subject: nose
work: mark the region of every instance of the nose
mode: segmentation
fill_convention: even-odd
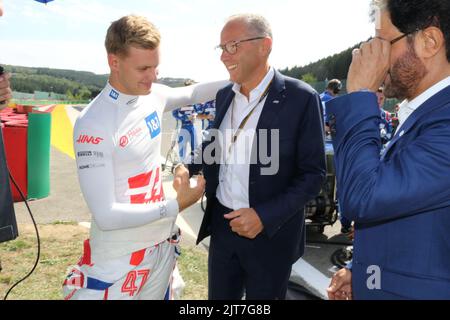
[[[227,51],[226,53],[226,50],[222,50],[222,52],[220,56],[221,61],[224,62],[228,61],[230,59],[230,55]]]
[[[156,82],[158,78],[159,70],[156,68],[150,68],[150,79],[152,82]]]

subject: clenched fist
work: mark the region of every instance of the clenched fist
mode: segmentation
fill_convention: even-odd
[[[201,176],[197,176],[197,184],[194,188],[190,186],[189,175],[189,171],[183,166],[181,166],[176,169],[174,177],[173,186],[177,193],[177,197],[176,199],[178,203],[180,212],[189,207],[198,201],[201,197],[205,189],[205,179]]]

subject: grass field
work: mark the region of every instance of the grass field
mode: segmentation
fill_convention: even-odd
[[[69,266],[77,263],[82,253],[82,244],[88,235],[88,230],[74,223],[55,223],[50,225],[40,225],[39,230],[41,238],[41,257],[40,262],[32,276],[13,290],[7,299],[14,300],[62,300],[61,286]],[[0,244],[0,259],[3,269],[0,273],[0,300],[4,297],[8,289],[17,281],[25,276],[31,269],[34,263],[37,251],[36,239],[33,225],[19,225],[20,236],[17,240]],[[202,300],[207,298],[207,253],[194,247],[187,247],[182,245],[182,253],[178,264],[181,275],[186,285],[182,299],[191,300]]]

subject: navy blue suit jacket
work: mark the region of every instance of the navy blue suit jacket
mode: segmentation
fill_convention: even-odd
[[[304,205],[319,193],[326,172],[325,163],[322,117],[319,96],[311,87],[300,81],[287,77],[276,71],[264,106],[257,127],[257,136],[259,141],[260,128],[268,130],[270,138],[270,130],[275,129],[279,130],[279,171],[274,175],[261,175],[261,169],[265,167],[258,158],[257,163],[250,165],[249,190],[249,200],[251,208],[255,209],[263,223],[265,229],[254,241],[255,250],[260,250],[262,254],[272,255],[269,259],[277,264],[277,258],[294,262],[303,254],[304,246]],[[203,163],[189,166],[191,175],[202,169],[206,182],[207,203],[205,215],[199,232],[198,243],[211,234],[210,222],[213,212],[212,207],[219,181],[220,164],[216,163],[210,164]],[[216,99],[216,116],[213,129],[218,129],[235,95],[231,84],[218,92]],[[204,141],[203,149],[207,148],[213,141]],[[268,150],[272,150],[269,137],[269,145]],[[253,150],[258,147],[254,143]],[[217,147],[216,152],[222,152]]]
[[[356,299],[383,299],[400,298],[423,299],[450,299],[450,87],[447,87],[424,103],[407,119],[380,157],[379,110],[375,94],[367,92],[353,93],[330,101],[327,105],[330,117],[333,139],[340,206],[345,217],[355,222],[355,232],[352,274],[353,293]]]

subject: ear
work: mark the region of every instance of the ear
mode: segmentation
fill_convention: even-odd
[[[273,40],[270,38],[267,37],[263,39],[263,45],[261,47],[262,54],[265,56],[269,56],[272,50]]]
[[[110,54],[112,53],[108,54],[108,63],[111,70],[112,71],[117,71],[119,66],[119,56],[115,55],[117,54]]]
[[[423,30],[419,33],[421,41],[420,42],[419,48],[416,48],[418,55],[424,58],[428,59],[433,57],[438,54],[441,50],[445,50],[445,40],[444,36],[442,32],[439,28],[431,26]]]

